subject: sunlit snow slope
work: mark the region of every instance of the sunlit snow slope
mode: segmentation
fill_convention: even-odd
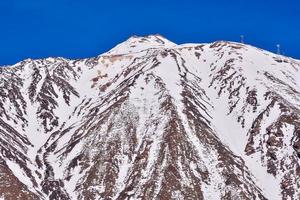
[[[300,199],[300,90],[299,77],[300,61],[271,53],[251,46],[232,42],[220,41],[208,44],[191,44],[177,45],[158,35],[144,37],[131,37],[108,52],[94,58],[78,60],[70,60],[62,58],[51,58],[36,60],[26,60],[9,67],[0,68],[0,198],[9,199],[188,199],[271,199]]]

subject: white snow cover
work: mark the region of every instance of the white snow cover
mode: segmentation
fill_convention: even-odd
[[[87,60],[82,60],[75,64],[76,68],[82,68],[78,79],[68,79],[69,83],[79,92],[79,97],[72,96],[69,106],[65,102],[59,87],[53,86],[54,90],[59,94],[56,99],[58,106],[54,110],[54,114],[59,117],[59,126],[47,134],[43,132],[43,128],[37,116],[38,106],[36,102],[31,102],[27,93],[31,80],[32,69],[30,67],[32,61],[28,60],[27,68],[22,75],[24,82],[22,90],[26,102],[30,107],[27,112],[28,125],[23,128],[20,124],[8,123],[29,139],[32,146],[28,146],[27,155],[30,162],[28,166],[31,171],[42,171],[35,166],[36,155],[41,148],[44,153],[43,145],[47,142],[57,140],[56,145],[56,150],[65,149],[72,138],[77,133],[76,128],[80,127],[84,121],[91,108],[98,105],[101,99],[109,95],[126,79],[133,76],[142,68],[143,73],[151,72],[162,80],[175,105],[187,133],[187,137],[193,145],[202,161],[209,166],[209,172],[213,181],[209,184],[203,184],[202,188],[205,199],[220,199],[222,194],[217,187],[224,187],[224,181],[216,167],[218,161],[217,154],[207,155],[205,149],[190,126],[187,117],[183,112],[184,108],[181,81],[181,77],[186,75],[187,79],[199,85],[203,91],[199,91],[204,97],[195,96],[207,109],[198,109],[202,116],[210,121],[212,130],[216,133],[218,138],[236,155],[242,158],[255,180],[257,185],[268,199],[276,200],[281,198],[280,180],[284,177],[282,173],[275,177],[267,172],[266,164],[261,159],[261,155],[257,153],[250,156],[244,154],[249,135],[248,131],[259,113],[263,112],[270,103],[271,99],[263,100],[266,92],[271,90],[280,94],[298,109],[300,109],[300,94],[290,95],[287,89],[288,86],[268,80],[265,75],[265,71],[287,83],[300,93],[300,62],[291,58],[281,56],[246,45],[228,42],[220,52],[210,47],[213,44],[187,44],[177,45],[158,35],[152,35],[145,37],[131,37],[108,52],[96,57],[97,65],[89,67],[85,64]],[[116,135],[121,132],[125,116],[137,116],[137,143],[136,152],[142,147],[142,142],[146,139],[153,140],[146,168],[142,174],[141,184],[146,183],[149,179],[148,175],[153,172],[159,149],[162,143],[163,131],[169,118],[160,112],[157,97],[159,90],[154,83],[147,84],[140,77],[130,91],[130,97],[126,105],[120,109],[123,113],[113,121],[120,124],[120,128],[111,132]],[[252,108],[245,106],[247,98],[246,87],[241,89],[239,94],[241,98],[235,96],[230,100],[228,91],[224,90],[218,95],[218,89],[222,87],[222,82],[217,82],[212,83],[212,79],[218,75],[217,71],[222,69],[230,58],[234,59],[234,67],[226,72],[226,76],[237,76],[232,83],[232,88],[238,88],[242,81],[249,87],[255,89],[258,101],[257,112],[252,112]],[[46,160],[51,164],[54,174],[53,178],[64,180],[67,175],[65,170],[73,159],[83,151],[87,142],[82,140],[64,157],[58,152],[50,152]],[[114,200],[118,197],[123,190],[133,163],[125,154],[118,158],[120,166],[116,182]],[[71,177],[69,181],[64,181],[65,189],[72,199],[76,199],[78,194],[74,191],[84,178],[85,172],[77,166],[71,170]],[[24,173],[18,164],[6,159],[6,163],[20,181],[34,191],[32,182]],[[293,150],[290,144],[295,127],[289,124],[284,125],[284,144],[290,147],[278,153],[278,158],[291,154]],[[266,134],[265,130],[280,116],[281,112],[277,103],[267,117],[262,119],[261,134]],[[151,70],[152,62],[139,66],[125,75],[124,70],[134,68],[135,58],[150,57],[155,54],[160,66]],[[176,60],[170,56],[164,57],[161,52],[174,49],[184,60]],[[56,131],[61,130],[66,127],[72,127],[67,134],[50,136]],[[158,128],[148,123],[147,119],[154,117],[160,121]],[[196,175],[200,176],[196,169],[199,163],[191,162],[190,166]],[[174,190],[173,199],[179,199],[184,198],[180,192]],[[92,188],[99,193],[105,191],[102,184]],[[90,149],[90,158],[95,158],[98,149]],[[109,102],[98,109],[99,114],[110,106]],[[158,188],[154,194],[158,195],[162,182],[162,178],[157,182]],[[245,120],[244,128],[237,120],[242,115]],[[110,86],[103,92],[98,89],[109,82]],[[185,174],[181,173],[186,185],[191,184]],[[45,60],[50,64],[56,62],[55,57]],[[230,113],[230,105],[236,101],[235,109]],[[238,45],[240,49],[233,52],[232,45]],[[39,184],[43,181],[34,173],[34,176]],[[103,134],[107,131],[108,127],[102,126]],[[166,160],[161,167],[162,172],[167,164]],[[37,92],[42,88],[41,82],[37,86]],[[241,80],[238,75],[245,76],[245,80]],[[180,162],[177,168],[184,169]],[[91,81],[96,77],[100,77],[95,82]],[[202,50],[194,50],[201,45]],[[185,74],[185,65],[189,72]],[[80,114],[77,108],[83,108]],[[120,151],[125,152],[129,150],[125,148]],[[70,64],[74,61],[64,60]],[[86,107],[82,106],[82,102],[86,103]],[[255,140],[255,146],[260,142]],[[41,191],[40,185],[36,190]],[[199,58],[194,54],[199,53]],[[155,131],[155,135],[149,134]],[[46,78],[44,73],[42,79]],[[6,102],[8,108],[10,103]],[[200,77],[199,81],[195,76]],[[13,109],[11,113],[16,113]]]

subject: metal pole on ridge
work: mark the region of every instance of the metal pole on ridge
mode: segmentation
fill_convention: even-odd
[[[240,41],[243,45],[244,43],[244,35],[240,35]]]

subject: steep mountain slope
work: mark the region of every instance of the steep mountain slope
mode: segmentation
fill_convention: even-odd
[[[145,37],[132,37],[110,51],[95,58],[78,60],[69,60],[61,58],[52,58],[37,60],[26,60],[10,67],[0,68],[0,177],[0,195],[6,199],[90,199],[300,199],[300,193],[300,98],[300,88],[297,82],[300,66],[300,61],[277,55],[243,44],[221,41],[209,44],[193,44],[177,45],[158,35],[152,35]]]

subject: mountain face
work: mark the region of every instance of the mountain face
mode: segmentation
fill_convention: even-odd
[[[7,199],[175,199],[300,199],[300,87],[297,81],[299,77],[300,61],[278,55],[247,45],[223,41],[206,44],[191,44],[177,45],[158,35],[152,35],[145,37],[131,37],[108,52],[94,58],[77,60],[69,60],[62,58],[51,58],[36,60],[28,59],[12,66],[0,68],[0,198]]]

